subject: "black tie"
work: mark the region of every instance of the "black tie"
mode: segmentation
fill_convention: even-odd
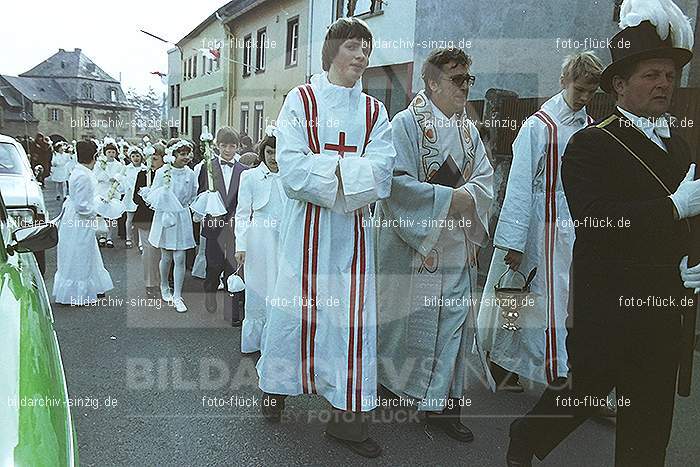
[[[231,168],[233,168],[235,164],[234,162],[229,162],[222,160],[221,159],[221,164],[222,164]]]

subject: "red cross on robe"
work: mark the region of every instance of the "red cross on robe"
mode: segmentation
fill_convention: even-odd
[[[339,134],[339,140],[338,144],[324,143],[324,149],[338,152],[338,154],[342,159],[347,151],[348,153],[357,152],[357,146],[345,146],[346,140],[346,133],[341,131]]]

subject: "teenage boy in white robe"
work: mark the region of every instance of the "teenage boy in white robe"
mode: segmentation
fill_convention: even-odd
[[[323,74],[312,76],[310,85],[302,85],[288,94],[277,121],[277,158],[282,185],[288,197],[280,234],[280,267],[275,288],[271,297],[262,345],[263,351],[257,367],[264,396],[263,413],[269,420],[279,420],[285,395],[320,394],[334,407],[326,430],[327,435],[362,456],[375,457],[381,454],[380,446],[368,436],[366,418],[360,414],[376,408],[376,319],[373,238],[370,224],[370,204],[389,196],[395,155],[387,113],[381,102],[363,93],[361,77],[367,67],[371,51],[372,35],[365,23],[355,18],[341,18],[329,27],[322,50]]]
[[[568,370],[565,342],[567,333],[565,323],[569,298],[569,275],[575,234],[560,176],[561,158],[569,140],[576,132],[586,127],[593,119],[587,115],[586,106],[598,88],[603,65],[593,52],[582,52],[565,58],[560,79],[562,91],[544,103],[538,111],[524,122],[513,145],[513,158],[505,196],[494,238],[495,248],[479,314],[481,349],[488,353],[493,376],[500,388],[521,393],[519,376],[544,384],[550,384],[559,377],[566,377]],[[536,305],[523,311],[517,323],[521,328],[518,332],[502,329],[501,309],[495,304],[493,292],[495,285],[508,268],[526,275],[534,268],[538,270],[531,286]],[[522,278],[514,279],[508,273],[504,279],[512,286],[522,285]]]
[[[377,204],[377,252],[379,323],[379,382],[396,395],[415,400],[417,408],[425,414],[428,425],[434,431],[441,431],[459,442],[471,442],[475,436],[460,420],[462,399],[466,390],[467,355],[473,343],[476,311],[472,299],[475,295],[477,272],[476,257],[479,249],[488,243],[488,215],[493,196],[493,171],[476,127],[467,117],[465,110],[469,88],[476,78],[470,74],[471,58],[460,48],[432,50],[421,70],[426,89],[419,92],[407,109],[397,114],[392,123],[393,139],[397,154],[391,197]],[[453,175],[449,181],[440,175],[451,165]]]
[[[539,110],[525,121],[513,144],[513,158],[505,196],[494,238],[494,252],[479,314],[481,348],[488,353],[494,378],[502,389],[520,392],[519,376],[544,384],[551,383],[559,377],[566,377],[568,371],[566,349],[566,319],[569,296],[569,271],[574,243],[574,230],[560,177],[561,158],[571,137],[594,120],[586,113],[586,107],[598,88],[603,65],[593,52],[582,52],[567,57],[562,66],[561,80],[562,91],[544,103]],[[501,310],[494,302],[493,287],[508,268],[526,275],[534,268],[538,269],[531,288],[536,305],[522,312],[517,324],[522,328],[518,331],[502,330]],[[523,285],[521,279],[505,285]],[[513,280],[508,273],[505,280]]]

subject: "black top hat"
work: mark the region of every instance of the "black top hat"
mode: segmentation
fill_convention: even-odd
[[[605,68],[601,77],[601,88],[609,94],[612,90],[612,78],[628,65],[647,59],[658,58],[668,58],[673,59],[679,69],[688,63],[693,55],[690,50],[673,46],[671,32],[665,40],[661,40],[654,25],[648,21],[643,21],[637,26],[624,28],[612,38],[610,51],[613,62]]]

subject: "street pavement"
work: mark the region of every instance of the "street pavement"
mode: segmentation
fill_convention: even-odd
[[[532,408],[543,388],[529,386],[524,394],[492,393],[478,380],[469,390],[470,407],[463,409],[463,422],[473,430],[476,440],[467,444],[457,443],[441,432],[431,433],[413,409],[399,408],[376,409],[371,416],[370,434],[385,448],[382,457],[369,461],[355,455],[322,435],[329,405],[317,395],[288,398],[282,423],[270,426],[260,415],[255,357],[240,354],[240,328],[228,327],[221,314],[223,292],[219,292],[219,313],[210,315],[204,308],[202,281],[187,274],[184,297],[190,311],[182,315],[156,301],[146,302],[139,251],[125,249],[123,239],[117,239],[115,249],[102,249],[104,262],[116,286],[108,294],[104,307],[71,307],[52,304],[71,401],[82,465],[181,465],[192,466],[217,465],[441,465],[503,466],[508,439],[507,432],[510,420]],[[577,467],[612,466],[615,427],[609,422],[590,420],[579,429],[539,465]],[[700,459],[700,368],[696,368],[692,397],[677,399],[673,432],[667,458],[667,466],[699,465]],[[57,256],[54,249],[47,252],[46,288],[51,292]],[[60,205],[48,192],[45,197],[52,215],[58,214]],[[478,369],[478,360],[472,359],[469,366]]]

